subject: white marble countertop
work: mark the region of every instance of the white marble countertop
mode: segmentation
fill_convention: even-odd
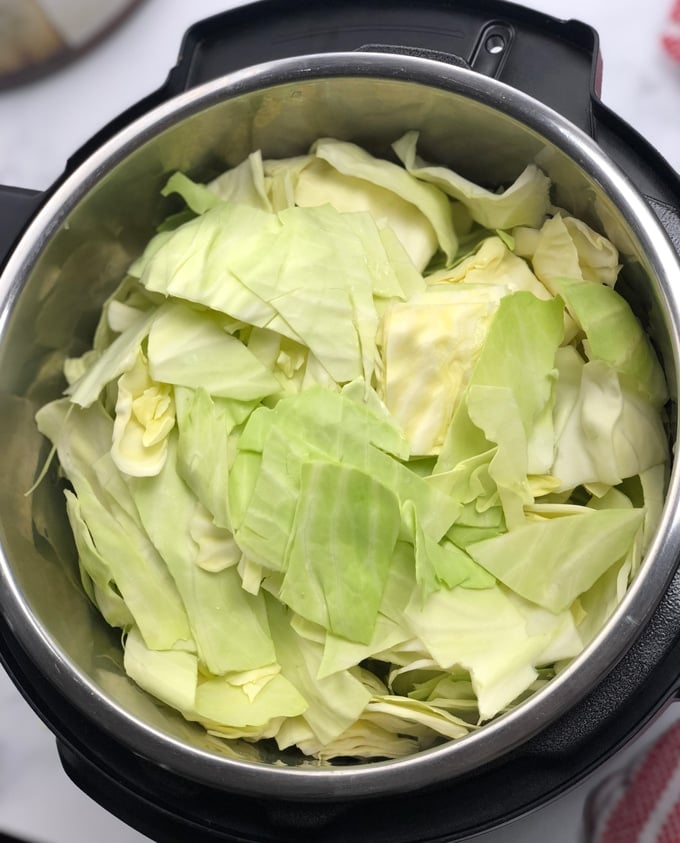
[[[105,123],[159,86],[175,62],[182,34],[195,21],[240,4],[232,0],[145,0],[139,10],[95,49],[67,67],[37,82],[0,93],[0,184],[45,189],[62,173],[67,158]],[[680,170],[680,65],[662,53],[660,37],[671,29],[668,19],[672,0],[606,0],[525,0],[525,4],[562,18],[577,18],[595,27],[600,35],[604,64],[603,101],[651,141],[676,169]],[[3,831],[40,843],[132,843],[146,839],[111,816],[73,786],[60,767],[53,737],[29,708],[0,669],[0,838]],[[560,798],[506,827],[475,837],[481,843],[575,843],[579,840],[582,807],[587,793],[601,778],[647,745],[664,727],[680,717],[680,704],[672,704],[641,736],[589,778]]]

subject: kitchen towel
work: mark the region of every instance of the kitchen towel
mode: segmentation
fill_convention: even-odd
[[[659,736],[652,745],[630,764],[605,778],[592,792],[586,802],[584,819],[586,843],[678,843],[680,839],[680,720]]]
[[[680,63],[680,0],[675,0],[669,14],[667,23],[661,39],[662,46],[666,54],[674,61]]]

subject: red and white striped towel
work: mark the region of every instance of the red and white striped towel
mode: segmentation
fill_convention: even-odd
[[[661,44],[666,54],[675,61],[680,62],[680,0],[674,0],[664,32],[661,38]]]
[[[606,779],[593,791],[586,804],[585,821],[587,843],[680,843],[680,720],[662,734],[642,756],[630,766]]]

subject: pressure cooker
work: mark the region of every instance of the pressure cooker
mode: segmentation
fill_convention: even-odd
[[[672,469],[664,514],[645,561],[618,610],[588,648],[538,694],[467,737],[397,760],[332,767],[296,766],[269,750],[219,752],[199,729],[153,702],[124,676],[119,642],[89,603],[79,581],[62,496],[53,471],[32,489],[48,452],[32,420],[37,407],[61,393],[63,360],[88,343],[101,305],[167,212],[159,190],[176,169],[206,180],[260,148],[268,158],[299,154],[321,135],[348,139],[380,154],[405,130],[418,128],[428,158],[456,168],[472,179],[489,185],[508,183],[532,160],[552,177],[556,203],[590,220],[616,243],[625,263],[619,288],[643,323],[663,363],[671,393],[670,444],[675,444],[680,348],[680,178],[649,143],[599,101],[601,66],[596,32],[584,24],[557,20],[501,0],[348,1],[330,5],[291,0],[264,0],[197,23],[185,35],[179,59],[164,85],[115,119],[72,156],[63,175],[46,192],[0,187],[0,419],[4,480],[0,494],[0,660],[22,694],[55,735],[64,770],[83,791],[131,826],[158,841],[278,841],[293,840],[450,841],[499,825],[549,800],[584,777],[634,736],[680,688],[680,480]]]

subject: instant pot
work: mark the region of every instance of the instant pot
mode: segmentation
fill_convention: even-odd
[[[62,177],[44,193],[0,187],[0,419],[4,481],[0,496],[0,659],[21,692],[54,734],[65,771],[83,791],[131,826],[157,841],[390,841],[450,841],[500,825],[550,800],[585,776],[636,734],[680,688],[679,480],[672,470],[663,519],[643,565],[621,606],[586,651],[535,697],[464,739],[397,761],[314,769],[250,746],[221,751],[216,743],[131,685],[122,671],[119,643],[88,602],[80,586],[57,474],[52,470],[28,496],[48,452],[32,421],[36,408],[60,393],[62,360],[86,348],[100,305],[171,207],[158,192],[175,169],[206,180],[261,147],[269,158],[300,153],[322,134],[353,140],[380,154],[406,129],[419,128],[424,157],[454,166],[471,179],[494,184],[511,182],[529,161],[535,161],[553,178],[556,202],[596,224],[619,248],[624,266],[620,289],[649,331],[665,368],[673,399],[668,421],[671,445],[676,441],[675,405],[680,357],[680,177],[652,147],[599,101],[601,66],[596,32],[579,22],[563,22],[505,2],[457,0],[352,0],[331,5],[266,0],[196,23],[185,36],[180,55],[165,84],[107,126],[71,158]]]

